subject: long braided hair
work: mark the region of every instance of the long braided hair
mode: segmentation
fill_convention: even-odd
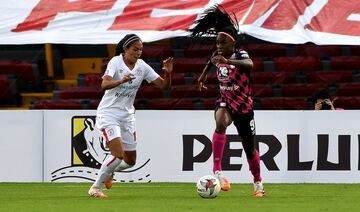
[[[201,15],[199,19],[194,22],[194,27],[189,30],[191,37],[199,37],[205,35],[216,35],[220,32],[223,32],[231,36],[236,42],[239,29],[238,22],[236,18],[235,14],[233,14],[233,19],[222,6],[217,4],[212,7],[208,9]]]

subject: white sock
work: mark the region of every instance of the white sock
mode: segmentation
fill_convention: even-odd
[[[115,171],[121,171],[131,167],[133,167],[133,165],[131,165],[127,164],[124,160],[122,160],[115,169]]]
[[[98,176],[92,187],[101,188],[106,180],[108,179],[115,170],[117,167],[123,160],[111,155],[109,158],[104,161],[98,173]]]

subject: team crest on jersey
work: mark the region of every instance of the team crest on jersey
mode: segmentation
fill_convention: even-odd
[[[142,75],[142,70],[140,69],[136,69],[135,74],[138,75]]]
[[[79,179],[91,181],[95,181],[98,170],[110,154],[110,152],[103,137],[95,126],[95,116],[73,116],[71,123],[71,138],[69,143],[71,154],[71,164],[68,166],[60,168],[51,173],[51,181],[61,181],[65,179]],[[138,171],[145,166],[151,160],[149,159],[137,168],[124,171],[126,173]],[[140,181],[149,181],[150,174],[148,173],[143,177],[137,179],[143,179]],[[115,175],[114,180],[125,182],[125,180],[121,179],[121,176]],[[108,131],[109,134],[114,133]]]
[[[218,68],[218,77],[220,81],[227,81],[229,78],[229,70],[226,66],[222,66]]]

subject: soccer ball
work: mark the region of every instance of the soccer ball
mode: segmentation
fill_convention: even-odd
[[[215,198],[219,193],[221,189],[220,183],[218,179],[215,177],[211,175],[205,175],[198,180],[196,185],[197,189],[197,193],[203,198]]]

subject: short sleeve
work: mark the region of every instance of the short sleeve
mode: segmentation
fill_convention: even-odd
[[[241,60],[246,59],[250,59],[250,58],[247,52],[241,49],[237,51],[236,54],[236,59]]]
[[[117,64],[117,61],[115,60],[118,60],[114,57],[108,62],[106,70],[103,76],[104,77],[106,75],[113,77],[114,77],[117,67],[116,68]]]

